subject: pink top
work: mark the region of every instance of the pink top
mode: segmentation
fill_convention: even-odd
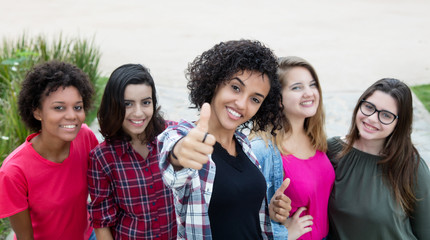
[[[307,215],[311,215],[313,219],[312,231],[301,236],[299,239],[307,239],[320,240],[327,236],[329,230],[328,215],[328,201],[333,185],[335,177],[335,172],[326,154],[320,151],[316,151],[315,155],[307,159],[301,159],[297,158],[293,155],[282,155],[283,166],[285,175],[284,178],[290,178],[291,182],[285,193],[291,200],[292,209],[290,213],[290,217],[294,215],[298,208],[306,206],[307,210],[302,212],[301,216]]]
[[[91,229],[89,225],[88,215],[86,207],[88,194],[87,185],[87,171],[89,154],[90,150],[98,144],[96,137],[86,125],[83,125],[77,136],[71,143],[69,156],[61,163],[54,163],[40,156],[33,148],[29,141],[40,133],[31,134],[26,141],[11,153],[5,160],[0,170],[0,218],[8,217],[24,210],[29,209],[33,229],[34,239],[62,239],[79,240],[88,239]]]

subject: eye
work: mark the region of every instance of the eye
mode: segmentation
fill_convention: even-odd
[[[141,103],[144,105],[151,105],[152,103],[152,101],[150,100],[145,100]]]
[[[132,105],[132,102],[130,101],[125,101],[124,104],[126,108],[129,107],[133,106]]]
[[[76,106],[73,108],[77,111],[79,111],[83,110],[83,106],[82,106],[78,105],[80,106]]]
[[[293,86],[291,89],[291,90],[296,91],[300,90],[303,88],[300,86]]]
[[[314,82],[310,84],[310,87],[315,88],[317,88],[318,87],[316,83],[317,82]]]
[[[385,119],[392,119],[394,117],[391,113],[383,111],[381,111],[381,117],[383,117]]]
[[[254,97],[253,96],[252,101],[258,104],[262,103],[261,102],[259,98],[256,98]]]
[[[57,110],[64,110],[64,106],[55,106],[54,109]]]
[[[240,92],[240,87],[236,85],[231,85],[231,86],[233,90],[233,91],[238,92]]]
[[[375,109],[372,104],[368,103],[365,103],[364,105],[366,108],[367,109],[371,111],[373,111]]]

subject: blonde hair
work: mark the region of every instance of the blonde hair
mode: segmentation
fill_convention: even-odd
[[[305,119],[304,128],[308,137],[310,138],[312,146],[319,151],[326,152],[327,146],[326,134],[324,128],[325,116],[323,106],[322,92],[318,77],[312,65],[304,59],[294,56],[290,56],[288,57],[280,57],[278,60],[278,68],[277,72],[278,78],[281,84],[282,88],[286,87],[286,75],[289,70],[295,67],[304,67],[309,71],[314,80],[315,80],[320,97],[319,104],[316,112],[314,116]],[[282,143],[285,136],[287,134],[291,131],[291,124],[284,114],[282,117],[282,122],[283,128],[276,131],[276,136],[271,135],[270,133],[262,132],[253,133],[250,137],[260,136],[265,141],[271,140],[277,147],[281,153],[285,155],[290,154],[282,147]]]

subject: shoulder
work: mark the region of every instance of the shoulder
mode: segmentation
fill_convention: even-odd
[[[92,149],[90,153],[90,156],[97,156],[116,155],[120,156],[125,152],[127,147],[127,143],[124,141],[116,140],[112,141],[113,142],[104,141]]]
[[[81,128],[77,136],[73,141],[79,143],[81,143],[90,147],[91,149],[95,147],[98,143],[98,141],[94,133],[93,132],[86,124],[82,124]]]
[[[260,137],[255,137],[257,138],[253,138],[251,141],[252,150],[255,152],[259,152],[264,151],[273,150],[274,147],[272,142],[270,141],[272,140],[265,140]]]
[[[326,154],[332,164],[339,162],[338,156],[337,155],[342,151],[344,142],[343,142],[339,136],[335,136],[337,137],[332,137],[328,139],[327,140],[327,152]]]
[[[327,151],[327,155],[340,152],[342,150],[344,142],[343,142],[339,136],[335,136],[337,137],[332,137],[328,139],[327,140],[327,144],[328,148]]]
[[[23,143],[11,152],[4,160],[1,166],[2,171],[3,170],[8,167],[12,165],[17,166],[21,165],[24,167],[26,163],[25,162],[29,159],[31,159],[32,152],[31,149],[27,148],[32,148],[30,143],[27,141],[32,138],[31,137],[37,135],[35,134],[31,134],[24,143]]]
[[[424,159],[421,158],[419,163],[418,170],[418,182],[426,183],[423,185],[427,185],[430,189],[430,185],[427,184],[430,182],[430,172],[428,166],[424,160]]]

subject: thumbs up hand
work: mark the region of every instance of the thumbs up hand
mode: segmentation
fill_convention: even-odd
[[[290,179],[288,178],[286,179],[285,179],[280,188],[276,191],[274,195],[270,201],[269,208],[269,214],[271,219],[277,222],[279,222],[283,224],[285,223],[289,215],[289,213],[291,209],[291,199],[284,194],[284,192],[288,187],[290,183]]]
[[[184,167],[184,168],[201,169],[203,165],[209,161],[208,155],[213,152],[213,145],[215,144],[216,140],[214,136],[208,133],[210,114],[211,116],[211,108],[209,103],[204,103],[201,108],[200,117],[196,127],[191,130],[185,137],[178,141],[172,150],[173,154],[170,154],[171,163],[176,169]]]

